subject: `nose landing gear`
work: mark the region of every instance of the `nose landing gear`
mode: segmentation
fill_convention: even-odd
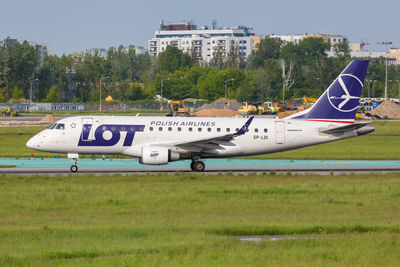
[[[204,162],[197,160],[192,160],[192,162],[190,166],[192,171],[201,172],[203,172],[205,168],[205,166]]]
[[[78,171],[78,166],[77,166],[79,155],[76,153],[69,153],[68,152],[67,157],[72,159],[73,164],[70,168],[71,172],[75,173],[76,172]]]

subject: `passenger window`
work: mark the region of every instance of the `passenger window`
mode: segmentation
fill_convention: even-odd
[[[141,126],[140,129],[140,131],[143,131],[144,130],[144,126]],[[130,127],[130,128],[133,132],[134,128],[134,127]]]
[[[65,125],[63,124],[58,124],[56,127],[56,129],[64,130],[65,129]]]
[[[134,127],[132,126],[130,126],[130,131],[134,131]],[[144,126],[140,127],[140,129],[142,132],[144,128],[142,127]]]
[[[106,126],[102,126],[102,130],[105,131],[107,130],[107,127]]]
[[[208,132],[211,132],[211,128],[208,128]]]
[[[256,134],[258,132],[258,128],[255,128],[254,131]]]
[[[198,128],[198,131],[201,132],[202,130],[202,128]]]
[[[236,132],[240,131],[239,130],[239,128],[236,128]]]
[[[116,129],[115,125],[114,127],[113,125],[111,128],[112,131],[115,131]]]
[[[226,132],[230,132],[230,128],[226,128]]]
[[[164,129],[161,127],[159,127],[159,131],[162,131]]]
[[[176,129],[180,132],[181,131],[181,127],[179,127]]]
[[[124,127],[123,125],[121,128],[121,131],[125,131],[126,129],[125,125]]]
[[[153,131],[153,127],[149,127],[149,130],[152,131]]]
[[[264,132],[267,133],[268,131],[268,129],[264,128]]]
[[[168,131],[172,131],[172,127],[168,127]]]
[[[192,131],[192,127],[189,127],[189,131],[191,132]]]
[[[217,128],[217,132],[220,132],[222,130],[219,128]]]

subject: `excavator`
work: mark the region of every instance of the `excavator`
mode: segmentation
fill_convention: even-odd
[[[190,109],[185,107],[183,101],[177,100],[171,100],[170,103],[170,109],[166,116],[190,116]]]

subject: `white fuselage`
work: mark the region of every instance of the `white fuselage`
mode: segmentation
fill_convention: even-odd
[[[356,131],[349,131],[339,135],[332,135],[321,133],[320,129],[340,126],[344,123],[313,121],[306,121],[291,119],[254,118],[246,133],[236,137],[231,141],[219,144],[218,148],[212,147],[198,149],[194,146],[176,145],[174,144],[190,143],[197,140],[203,140],[237,132],[246,122],[248,118],[183,117],[182,117],[95,116],[81,116],[62,119],[56,123],[65,125],[58,129],[45,129],[28,141],[27,146],[34,149],[48,152],[86,154],[118,154],[141,158],[143,146],[162,146],[177,152],[182,155],[198,152],[201,158],[231,157],[264,154],[288,150],[357,136]]]

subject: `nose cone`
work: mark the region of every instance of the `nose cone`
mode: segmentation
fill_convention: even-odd
[[[37,141],[36,141],[37,139],[35,135],[34,137],[30,138],[26,144],[27,147],[33,149],[35,149],[35,146],[37,146]]]

